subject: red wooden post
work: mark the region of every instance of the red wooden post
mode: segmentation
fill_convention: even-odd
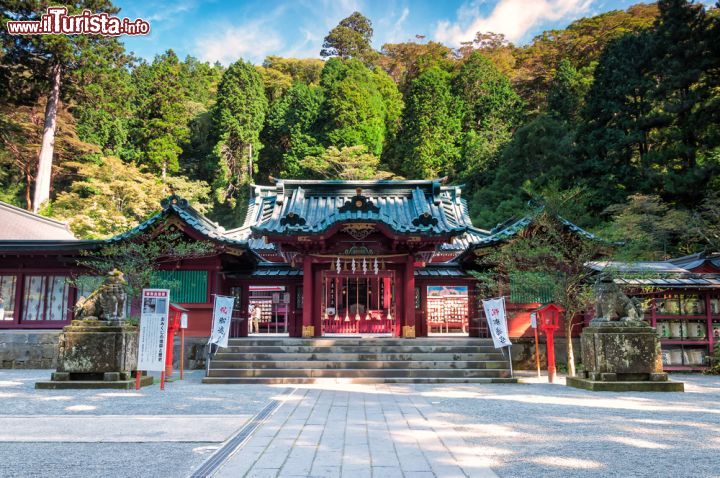
[[[302,326],[310,326],[313,325],[313,299],[312,261],[310,256],[306,254],[303,258],[303,298],[302,321]],[[299,336],[302,336],[302,327],[299,332]]]
[[[710,292],[705,292],[704,298],[705,300],[706,322],[706,337],[708,341],[708,355],[713,355],[714,351],[714,335],[713,331],[712,310],[712,306],[710,298]]]
[[[415,327],[415,290],[414,267],[414,255],[410,253],[407,257],[404,278],[404,325]]]
[[[181,336],[180,357],[180,379],[183,380],[184,378],[184,328],[181,328]]]
[[[249,335],[250,321],[249,313],[250,295],[250,285],[248,281],[243,281],[240,286],[241,288],[241,295],[239,315],[242,319],[240,323],[239,336],[242,337],[246,337]]]
[[[548,373],[548,379],[549,383],[553,383],[555,378],[556,370],[555,363],[554,340],[554,330],[550,329],[551,330],[546,330],[546,343],[547,351]]]
[[[174,340],[175,328],[168,330],[166,350],[165,373],[167,377],[172,377],[173,367],[173,358]]]
[[[322,336],[322,315],[325,311],[320,310],[322,302],[322,294],[323,290],[322,285],[322,270],[315,270],[313,273],[313,279],[312,283],[314,284],[313,291],[313,309],[311,309],[312,317],[311,325],[314,325],[314,336],[318,337]],[[316,311],[312,313],[314,309]]]
[[[175,334],[178,328],[180,328],[180,316],[181,312],[175,306],[171,304],[170,309],[170,313],[168,327],[168,331],[166,339],[166,350],[165,373],[166,377],[172,377],[173,369],[173,361],[174,339]]]
[[[164,390],[165,386],[165,372],[163,371],[161,372],[160,381],[160,389],[163,390]]]
[[[536,365],[538,378],[542,377],[541,376],[540,360],[539,355],[540,352],[539,347],[539,339],[538,337],[537,322],[534,328],[535,345],[535,349]]]
[[[136,390],[140,390],[141,378],[142,372],[139,370],[137,370],[136,373],[136,379],[135,388]]]

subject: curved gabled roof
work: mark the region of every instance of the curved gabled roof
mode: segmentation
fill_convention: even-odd
[[[210,240],[219,243],[247,248],[248,244],[247,240],[228,236],[224,228],[213,222],[192,207],[187,200],[175,195],[173,195],[161,202],[162,210],[132,229],[108,239],[107,242],[117,242],[130,238],[148,231],[163,219],[174,213],[190,228],[201,235]]]
[[[229,231],[230,235],[250,234],[263,235],[285,235],[321,233],[336,224],[346,222],[377,222],[385,224],[396,233],[432,236],[461,235],[472,225],[467,212],[467,206],[461,196],[460,187],[446,187],[439,181],[402,181],[390,180],[368,181],[334,181],[278,180],[274,186],[257,186],[243,227]]]
[[[479,239],[475,243],[470,245],[479,248],[495,245],[504,242],[520,233],[533,223],[534,223],[538,215],[542,212],[542,207],[538,210],[519,219],[512,219],[495,227],[487,236]],[[556,216],[557,220],[569,231],[574,233],[586,239],[602,242],[608,242],[566,219],[560,216]]]
[[[169,216],[174,214],[190,229],[206,239],[220,244],[249,249],[248,239],[228,236],[224,228],[213,222],[196,210],[183,198],[174,195],[161,201],[162,210],[152,216],[130,230],[107,239],[95,240],[58,240],[54,241],[42,240],[0,240],[0,251],[48,250],[69,251],[102,247],[105,244],[118,242],[132,238],[149,231]]]

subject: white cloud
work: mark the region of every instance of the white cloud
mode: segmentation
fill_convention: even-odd
[[[159,3],[161,4],[155,3],[153,6],[153,13],[144,20],[152,22],[161,22],[170,19],[174,19],[180,15],[193,9],[197,6],[195,0],[184,0],[169,2],[167,4]]]
[[[374,42],[378,48],[383,44],[388,43],[395,43],[405,41],[407,41],[409,36],[405,30],[405,24],[411,10],[406,6],[397,14],[393,11],[387,16],[379,21],[376,30],[376,36],[377,40]]]
[[[576,15],[586,11],[594,0],[499,0],[492,10],[488,15],[483,15],[480,10],[481,1],[463,4],[457,12],[457,21],[453,22],[446,20],[439,22],[435,31],[435,39],[449,45],[457,47],[462,42],[472,40],[477,32],[491,32],[504,34],[509,41],[518,41],[533,27],[544,21],[556,21],[568,16]]]
[[[263,21],[254,21],[242,25],[234,26],[225,26],[214,33],[198,39],[195,48],[196,55],[202,60],[212,62],[218,61],[225,65],[235,62],[241,58],[257,64],[262,62],[267,55],[275,53],[284,46],[283,38]]]

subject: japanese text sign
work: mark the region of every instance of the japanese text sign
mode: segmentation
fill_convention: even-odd
[[[166,289],[143,289],[141,305],[141,317],[139,335],[138,370],[147,371],[163,371],[165,367],[165,358],[167,345],[168,323],[170,296],[170,291]]]

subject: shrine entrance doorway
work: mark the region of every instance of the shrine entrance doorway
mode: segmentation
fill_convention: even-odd
[[[249,306],[248,309],[250,334],[280,334],[284,335],[288,333],[288,326],[290,311],[290,294],[286,286],[262,285],[250,285],[248,290],[249,294],[248,301]]]
[[[384,271],[361,273],[322,271],[322,291],[320,307],[322,330],[322,334],[388,334],[397,335],[396,325],[397,321],[395,294],[395,271]]]

